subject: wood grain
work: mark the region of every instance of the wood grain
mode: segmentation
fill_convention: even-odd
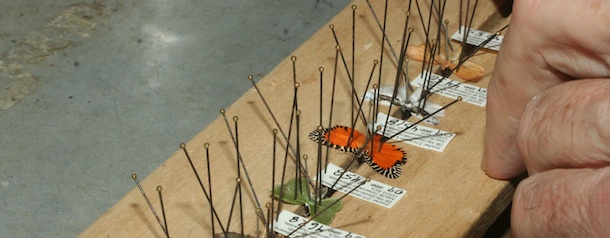
[[[447,109],[447,115],[436,128],[459,134],[444,152],[440,153],[400,143],[407,151],[409,160],[403,168],[403,175],[397,179],[388,179],[376,173],[366,165],[361,166],[354,172],[408,191],[406,196],[390,209],[347,197],[332,226],[369,237],[447,237],[480,236],[509,203],[514,188],[507,182],[491,179],[480,170],[486,109],[466,103],[459,103]],[[168,224],[172,237],[211,237],[210,209],[183,152],[179,150],[142,182],[156,209],[160,211],[155,188],[162,185]],[[277,128],[255,90],[251,89],[225,111],[232,126],[234,116],[238,117],[240,150],[258,198],[263,206],[270,201],[273,130]],[[319,67],[324,67],[325,126],[328,122],[328,102],[331,92],[335,50],[335,44],[330,28],[321,29],[293,53],[296,58],[299,108],[301,112],[300,150],[314,158],[317,144],[307,139],[307,134],[318,126]],[[206,177],[204,144],[209,142],[215,208],[225,225],[236,182],[236,153],[223,118],[219,117],[185,145],[202,177]],[[138,190],[134,189],[82,233],[79,237],[165,237]],[[354,1],[356,8],[356,29],[355,78],[357,90],[361,96],[374,61],[380,57],[381,33],[364,1]],[[276,116],[283,130],[287,133],[294,89],[292,63],[289,56],[257,84]],[[350,125],[350,86],[343,66],[338,69],[336,98],[332,124]],[[492,32],[507,24],[509,19],[500,17],[493,1],[480,1],[472,27]],[[395,49],[399,48],[407,5],[401,1],[391,1],[389,6],[387,34]],[[350,5],[328,23],[334,25],[349,65],[351,65],[351,32],[352,8]],[[257,223],[254,197],[243,177],[245,232],[255,236]],[[475,85],[486,87],[493,69],[496,53],[484,50],[470,60],[486,68],[485,78]],[[392,85],[396,72],[396,62],[386,48],[381,85]],[[417,11],[412,10],[409,24],[415,30],[411,39],[414,45],[423,44],[425,37]],[[458,31],[458,1],[447,1],[446,19],[450,19],[449,32]],[[331,157],[334,164],[341,164],[349,158],[349,154],[332,150]],[[421,70],[421,64],[412,61],[409,65],[409,77],[413,79]],[[431,100],[444,105],[453,100],[434,95]],[[278,149],[276,165],[280,168],[286,150]],[[377,13],[383,18],[383,1],[373,2]],[[230,231],[239,231],[239,222],[234,214]],[[420,2],[423,16],[427,17],[429,4]],[[309,171],[314,171],[313,162],[309,162]],[[287,144],[281,139],[280,148]],[[289,165],[289,171],[293,171],[294,165]],[[244,83],[249,83],[244,75]]]

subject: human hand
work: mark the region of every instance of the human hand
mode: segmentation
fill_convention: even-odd
[[[519,183],[514,197],[511,224],[515,236],[575,236],[580,237],[610,235],[610,25],[610,2],[601,0],[576,1],[564,0],[515,0],[512,21],[503,43],[489,87],[487,110],[486,143],[482,167],[490,177],[501,179],[509,179],[528,171],[530,177]]]

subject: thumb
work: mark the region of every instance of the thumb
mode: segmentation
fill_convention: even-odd
[[[610,167],[595,169],[556,169],[536,174],[522,181],[518,186],[514,196],[511,220],[514,237],[596,237],[607,236],[610,232]]]

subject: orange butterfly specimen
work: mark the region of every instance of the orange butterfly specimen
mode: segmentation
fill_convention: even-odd
[[[358,154],[361,150],[361,156],[367,164],[368,164],[377,172],[389,178],[398,178],[402,172],[401,166],[407,162],[406,154],[403,150],[395,145],[386,142],[382,143],[382,136],[375,134],[373,138],[367,142],[367,136],[349,127],[339,125],[334,127],[325,129],[321,133],[316,129],[309,134],[309,138],[317,142],[321,141],[322,144],[342,151]],[[353,131],[353,136],[351,140],[349,139]]]
[[[447,69],[454,70],[454,74],[460,78],[466,81],[476,82],[482,79],[484,72],[484,68],[474,63],[466,61],[457,69],[453,69],[458,65],[459,52],[462,51],[455,50],[458,54],[454,54],[450,59],[446,59],[442,54],[437,54],[434,59],[434,64],[442,65],[440,66],[444,69]],[[429,48],[427,54],[425,51],[425,44],[417,46],[407,46],[407,56],[411,59],[422,62],[428,62],[428,59],[424,59],[424,55],[429,58],[430,52]]]

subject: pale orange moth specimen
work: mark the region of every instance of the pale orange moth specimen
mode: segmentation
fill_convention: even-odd
[[[453,73],[460,78],[466,81],[475,82],[479,81],[483,76],[485,69],[477,64],[467,61],[461,65],[459,69],[456,69]],[[442,54],[436,54],[434,60],[434,64],[440,65],[444,69],[448,68],[453,70],[458,65],[459,59],[459,54],[462,50],[456,50],[452,55],[449,60],[445,58]],[[410,59],[422,62],[424,62],[425,44],[417,46],[407,46],[407,55]],[[430,53],[429,49],[425,57],[429,58]]]

